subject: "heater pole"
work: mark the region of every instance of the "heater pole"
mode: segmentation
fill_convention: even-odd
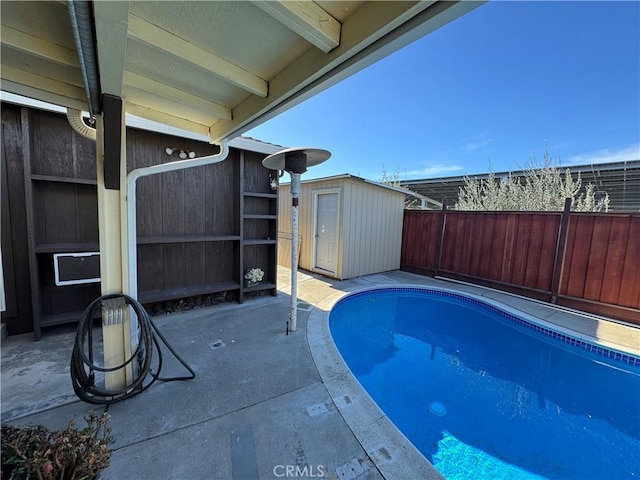
[[[291,307],[290,318],[287,328],[287,333],[296,331],[297,327],[297,277],[298,263],[299,237],[298,212],[299,196],[301,188],[301,174],[307,171],[307,167],[315,166],[327,160],[332,155],[329,151],[320,149],[303,147],[286,149],[268,156],[262,162],[263,166],[271,170],[280,171],[287,171],[291,177],[292,210],[291,223],[292,232],[291,255]]]
[[[301,174],[290,172],[291,178],[292,212],[291,220],[292,224],[291,275],[291,301],[290,326],[290,331],[295,332],[297,328],[297,279],[299,238],[298,233],[299,229],[298,220],[298,208],[301,179]]]

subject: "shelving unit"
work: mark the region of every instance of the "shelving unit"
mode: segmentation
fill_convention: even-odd
[[[263,157],[246,152],[242,152],[241,159],[241,188],[242,192],[241,205],[242,218],[241,227],[242,246],[241,253],[241,279],[246,271],[252,268],[261,268],[265,273],[264,279],[257,285],[245,287],[242,281],[240,289],[240,298],[243,299],[245,293],[268,291],[273,295],[277,294],[277,207],[278,197],[277,192],[272,190],[270,180],[277,177],[277,172],[265,169],[261,163]]]
[[[265,155],[253,152],[232,149],[229,158],[214,168],[220,169],[210,174],[212,184],[203,190],[200,207],[215,218],[201,217],[200,222],[184,220],[176,230],[182,229],[184,234],[165,234],[166,225],[173,223],[163,218],[162,224],[139,224],[138,250],[139,268],[139,300],[145,304],[222,292],[236,292],[236,300],[242,304],[247,293],[266,291],[276,294],[277,210],[277,193],[271,190],[270,179],[277,172],[271,172],[263,167],[261,162]],[[181,285],[168,285],[159,278],[167,278],[167,263],[181,258],[192,265],[192,276],[201,280],[191,285],[188,280],[173,279]],[[259,266],[265,273],[265,278],[259,285],[244,287],[244,275],[247,270]],[[152,219],[154,205],[149,204],[143,215]],[[186,176],[180,182],[189,182]],[[151,199],[158,195],[150,194]]]
[[[22,132],[27,241],[29,258],[34,335],[37,340],[41,337],[42,328],[54,325],[78,321],[87,305],[100,295],[100,283],[56,286],[54,276],[54,255],[58,253],[74,253],[95,252],[99,250],[94,145],[88,140],[84,139],[72,131],[63,117],[52,114],[25,112],[23,114],[23,128]]]
[[[277,193],[271,190],[270,180],[276,173],[265,169],[261,163],[266,154],[232,148],[229,157],[222,163],[139,179],[137,196],[138,299],[145,304],[230,292],[226,298],[242,302],[247,294],[264,290],[276,295]],[[22,109],[18,144],[22,147],[26,222],[26,248],[28,255],[33,325],[36,340],[40,338],[44,327],[78,321],[87,306],[101,294],[100,282],[75,285],[55,285],[54,254],[99,252],[99,244],[95,144],[72,131],[65,117],[57,114]],[[127,129],[127,170],[164,162],[164,145],[178,145],[202,155],[214,154],[217,146],[143,130]],[[264,282],[249,288],[244,287],[244,271],[259,266],[265,273]]]

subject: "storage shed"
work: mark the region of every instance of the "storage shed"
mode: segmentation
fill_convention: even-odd
[[[341,279],[399,269],[400,261],[405,190],[370,181],[348,174],[302,181],[299,205],[299,235],[300,239],[299,266],[304,269]],[[290,183],[279,186],[278,235],[278,258],[281,265],[290,266],[291,252],[291,202]]]

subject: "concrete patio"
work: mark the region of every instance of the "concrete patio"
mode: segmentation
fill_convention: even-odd
[[[577,314],[488,289],[423,277],[398,271],[339,281],[299,271],[299,296],[298,331],[285,336],[285,324],[289,311],[289,269],[279,268],[279,296],[252,299],[241,305],[231,303],[153,318],[161,331],[197,374],[196,380],[158,383],[142,394],[108,408],[113,439],[111,467],[101,476],[108,479],[262,479],[291,477],[420,479],[442,478],[382,413],[354,379],[332,343],[326,322],[330,308],[346,293],[377,286],[401,284],[425,285],[452,288],[502,303],[583,337],[595,337],[599,343],[637,354],[640,350],[640,329],[586,315]],[[17,424],[42,424],[50,428],[63,428],[72,419],[80,420],[88,410],[102,411],[101,407],[89,405],[75,398],[69,376],[69,363],[75,332],[73,325],[45,330],[42,341],[33,343],[31,335],[9,337],[2,342],[2,421]],[[181,366],[167,355],[162,376],[182,374]]]

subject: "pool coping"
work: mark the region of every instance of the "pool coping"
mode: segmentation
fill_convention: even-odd
[[[435,468],[392,422],[363,388],[345,363],[332,339],[328,322],[330,310],[338,301],[350,293],[340,291],[329,295],[318,302],[310,315],[307,326],[307,339],[311,354],[324,385],[343,419],[384,478],[407,478],[407,466],[411,465],[411,474],[416,478],[427,480],[440,480],[445,478]]]
[[[368,291],[398,289],[439,290],[474,299],[546,329],[601,347],[635,357],[639,356],[640,350],[575,330],[512,306],[498,299],[485,296],[487,292],[497,292],[483,287],[472,287],[476,292],[455,284],[443,286],[407,283],[401,281],[395,284],[373,285],[348,291],[335,291],[316,302],[310,315],[307,327],[307,340],[314,362],[322,380],[338,411],[384,478],[405,478],[410,464],[411,475],[428,480],[445,478],[406,437],[385,414],[360,384],[344,361],[334,342],[329,329],[329,315],[333,307],[343,298]],[[562,309],[560,314],[582,317],[583,313]],[[607,319],[589,316],[598,326]],[[515,298],[520,301],[529,302],[521,297]]]

